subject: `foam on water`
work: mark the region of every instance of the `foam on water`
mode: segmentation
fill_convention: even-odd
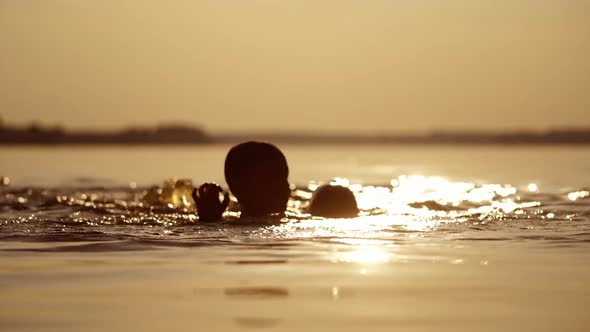
[[[256,219],[240,220],[237,204],[234,199],[223,221],[215,223],[199,223],[190,194],[193,185],[190,180],[166,180],[163,185],[150,188],[138,188],[133,182],[129,187],[45,188],[26,188],[10,187],[8,179],[0,191],[0,240],[47,242],[76,242],[123,241],[118,245],[108,247],[114,250],[132,250],[155,246],[192,246],[217,245],[288,244],[298,241],[319,243],[401,245],[408,242],[440,240],[445,241],[485,240],[490,241],[533,241],[555,245],[577,245],[590,243],[590,194],[587,188],[546,193],[534,183],[520,189],[509,185],[449,181],[441,177],[401,176],[386,184],[375,185],[350,183],[348,179],[336,178],[332,183],[347,186],[355,193],[361,213],[356,219],[326,219],[312,217],[304,212],[312,194],[320,183],[312,182],[294,187],[286,216],[280,220]],[[96,250],[107,247],[93,245]]]

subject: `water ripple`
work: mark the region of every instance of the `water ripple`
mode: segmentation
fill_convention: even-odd
[[[354,244],[374,242],[389,245],[398,245],[423,239],[438,239],[470,241],[501,241],[590,242],[590,195],[587,188],[572,189],[562,192],[542,192],[533,183],[523,190],[507,185],[450,181],[439,177],[401,176],[385,185],[366,185],[350,183],[347,179],[335,179],[335,183],[347,186],[354,192],[361,210],[359,217],[351,219],[327,219],[311,217],[304,212],[317,185],[312,183],[295,188],[285,217],[281,220],[269,219],[241,220],[233,202],[223,221],[216,223],[200,223],[190,196],[192,182],[184,180],[168,180],[163,185],[150,188],[121,187],[105,188],[17,188],[8,186],[0,188],[0,241],[73,242],[132,241],[133,245],[126,245],[122,249],[116,242],[75,249],[69,246],[57,247],[52,250],[124,250],[146,249],[170,246],[196,246],[245,244],[268,245],[265,241],[272,240],[275,245],[291,245],[290,241],[312,241],[317,244],[327,243]],[[480,236],[481,232],[495,232],[490,236]]]

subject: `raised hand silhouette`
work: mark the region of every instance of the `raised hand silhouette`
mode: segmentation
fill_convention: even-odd
[[[221,219],[223,212],[227,209],[230,200],[227,191],[224,195],[223,200],[220,200],[220,193],[224,192],[220,186],[214,183],[206,183],[197,188],[193,188],[192,197],[196,204],[199,218],[202,221],[215,221]]]

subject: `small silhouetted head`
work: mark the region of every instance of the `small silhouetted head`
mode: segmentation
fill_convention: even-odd
[[[354,194],[347,187],[332,185],[325,185],[318,188],[313,195],[308,211],[311,215],[332,218],[349,218],[356,217],[359,212]]]
[[[234,146],[229,152],[225,161],[225,178],[232,193],[239,201],[243,216],[262,216],[285,211],[290,194],[288,179],[289,170],[285,156],[276,146],[268,143],[251,141]]]

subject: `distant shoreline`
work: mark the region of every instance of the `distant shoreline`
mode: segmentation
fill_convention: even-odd
[[[508,147],[543,146],[576,146],[581,147],[586,146],[590,146],[590,143],[552,143],[548,142],[542,143],[470,143],[466,142],[458,143],[402,143],[364,142],[342,143],[318,142],[313,143],[309,142],[293,142],[273,141],[263,140],[274,144],[308,146],[387,146],[479,146],[483,147],[488,146]],[[249,140],[242,140],[244,141],[228,142],[192,143],[113,143],[106,144],[100,143],[71,143],[55,144],[33,143],[0,143],[0,147],[14,148],[21,147],[37,147],[41,148],[62,147],[166,147],[179,147],[227,145],[237,144]]]
[[[499,145],[503,146],[526,145],[590,145],[590,129],[559,129],[542,132],[521,131],[498,133],[487,133],[452,131],[439,131],[426,134],[407,135],[393,134],[327,134],[323,135],[307,133],[244,133],[211,135],[199,128],[183,125],[165,125],[154,128],[133,128],[110,132],[88,131],[69,132],[59,128],[48,128],[33,125],[24,128],[0,126],[0,146],[154,146],[189,145],[233,144],[249,140],[260,140],[283,144],[311,145],[315,144],[330,145]]]
[[[41,142],[4,142],[0,141],[0,147],[17,147],[21,146],[42,147],[72,146],[73,147],[87,146],[94,147],[109,146],[132,147],[169,146],[206,146],[235,144],[246,141],[254,140],[272,142],[272,143],[290,145],[301,145],[346,146],[355,145],[360,146],[364,145],[393,146],[590,146],[590,141],[584,142],[579,142],[575,141],[571,142],[534,141],[524,142],[496,142],[492,141],[488,142],[470,141],[406,141],[402,142],[396,141],[368,140],[355,141],[354,139],[344,141],[324,140],[316,140],[312,141],[304,139],[300,140],[291,140],[273,139],[250,137],[243,137],[242,139],[201,142],[95,142],[73,142],[63,143]]]

